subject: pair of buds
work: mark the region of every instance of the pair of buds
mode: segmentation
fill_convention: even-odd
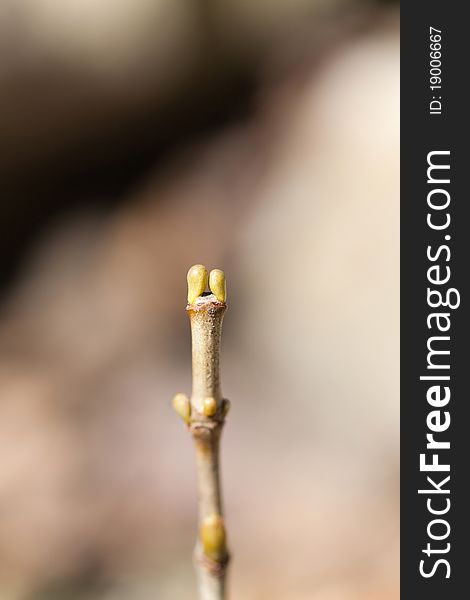
[[[183,393],[177,393],[172,400],[172,404],[175,411],[188,426],[191,421],[191,404],[187,395]],[[210,397],[204,399],[202,411],[205,417],[215,417],[217,410],[217,403],[215,399]],[[221,407],[221,415],[224,420],[230,409],[230,401],[227,399],[223,399]]]
[[[219,269],[213,269],[210,273],[208,278],[208,273],[204,265],[198,264],[190,268],[187,275],[188,291],[188,303],[191,304],[200,296],[204,293],[208,284],[210,290],[215,296],[218,301],[224,303],[226,300],[226,286],[225,275],[223,271]]]

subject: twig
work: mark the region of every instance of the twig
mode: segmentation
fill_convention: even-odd
[[[226,571],[229,558],[227,549],[225,527],[223,518],[219,470],[219,444],[224,421],[229,408],[229,401],[222,397],[220,383],[219,362],[222,322],[226,307],[225,275],[218,269],[212,270],[209,279],[210,294],[204,294],[207,283],[207,271],[203,265],[195,265],[188,271],[188,304],[186,308],[190,319],[192,339],[192,394],[190,399],[183,394],[177,394],[173,399],[173,407],[186,423],[195,443],[198,490],[199,533],[194,556],[198,579],[200,600],[223,600],[225,596]]]

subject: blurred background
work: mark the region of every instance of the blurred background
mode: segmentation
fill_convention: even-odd
[[[385,600],[398,598],[398,250],[399,36],[397,3],[364,0],[0,0],[0,600],[182,600],[195,598],[195,580],[191,561],[196,532],[196,500],[192,442],[169,405],[175,391],[191,392],[190,337],[185,307],[187,269],[196,262],[226,270],[230,307],[225,318],[222,361],[223,391],[233,404],[223,438],[222,468],[229,542],[233,555],[229,583],[233,600]]]

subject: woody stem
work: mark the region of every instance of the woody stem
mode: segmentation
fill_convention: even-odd
[[[226,304],[217,300],[214,294],[199,296],[192,304],[188,304],[187,311],[190,319],[192,339],[192,368],[193,386],[190,400],[191,408],[191,417],[189,427],[195,444],[198,493],[199,535],[195,552],[195,563],[198,576],[200,600],[225,600],[225,580],[228,557],[225,536],[225,527],[223,519],[219,467],[219,445],[225,415],[226,405],[221,393],[219,363],[222,325]]]

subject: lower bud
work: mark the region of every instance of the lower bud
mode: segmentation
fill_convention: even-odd
[[[204,519],[200,527],[200,539],[204,555],[216,562],[222,562],[227,558],[226,539],[225,528],[223,519],[221,516],[214,513]]]

